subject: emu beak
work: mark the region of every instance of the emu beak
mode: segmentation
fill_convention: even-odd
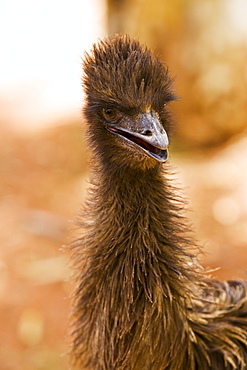
[[[145,137],[143,140],[157,148],[164,150],[166,150],[168,146],[169,142],[167,134],[164,128],[157,117],[153,112],[149,112],[151,113],[143,113],[140,118],[138,122],[138,131],[142,136],[142,138]]]
[[[160,162],[166,162],[168,158],[168,143],[169,145],[168,137],[164,128],[161,124],[158,118],[155,113],[151,112],[149,113],[142,113],[137,122],[132,121],[127,123],[126,127],[121,126],[108,127],[109,130],[121,136],[135,144],[151,157],[155,159]]]

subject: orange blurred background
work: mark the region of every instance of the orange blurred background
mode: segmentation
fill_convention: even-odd
[[[182,187],[185,198],[189,198],[189,215],[194,225],[196,238],[206,251],[201,263],[213,269],[222,267],[212,274],[219,279],[245,278],[247,262],[247,129],[247,6],[245,0],[179,0],[167,2],[160,0],[110,0],[58,1],[54,0],[39,2],[11,0],[1,5],[0,16],[0,145],[0,295],[1,299],[0,314],[0,370],[68,369],[68,343],[67,339],[71,292],[74,284],[70,281],[69,256],[61,249],[76,235],[72,221],[85,198],[89,170],[87,150],[84,141],[85,126],[81,114],[83,96],[80,84],[81,70],[81,58],[85,50],[100,37],[116,32],[127,32],[154,48],[161,58],[168,63],[171,74],[175,77],[174,86],[180,98],[172,107],[177,124],[171,148],[171,162],[177,170],[176,180]]]

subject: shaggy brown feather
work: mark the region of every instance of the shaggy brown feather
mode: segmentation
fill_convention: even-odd
[[[115,36],[99,42],[85,58],[83,82],[87,96],[85,114],[88,124],[88,138],[94,161],[89,198],[78,222],[82,235],[72,246],[78,284],[74,294],[72,358],[80,369],[105,370],[164,370],[247,369],[247,284],[241,281],[219,282],[208,279],[198,264],[193,241],[189,236],[189,227],[183,215],[184,204],[169,179],[169,167],[142,152],[131,143],[107,129],[109,123],[104,115],[104,109],[110,109],[111,125],[129,121],[137,122],[142,112],[154,111],[166,131],[170,134],[170,115],[166,105],[174,97],[167,69],[146,47],[126,36]]]

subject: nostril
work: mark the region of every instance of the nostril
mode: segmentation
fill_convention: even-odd
[[[153,135],[152,134],[152,131],[150,130],[146,130],[142,132],[142,135],[149,136]]]

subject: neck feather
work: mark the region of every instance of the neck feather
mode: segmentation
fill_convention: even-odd
[[[78,348],[83,352],[88,352],[94,355],[88,357],[88,364],[95,369],[103,369],[106,364],[131,369],[142,364],[142,357],[146,367],[149,360],[161,366],[174,360],[173,355],[187,335],[186,326],[185,300],[188,299],[193,269],[188,270],[188,264],[193,261],[186,249],[191,242],[185,238],[184,220],[179,215],[181,206],[174,196],[174,190],[169,187],[161,166],[158,165],[145,171],[129,168],[105,167],[96,168],[92,182],[91,197],[88,203],[87,220],[84,224],[85,234],[77,244],[84,255],[76,260],[85,261],[78,271],[85,271],[79,278],[77,309],[80,321],[84,321],[84,329],[79,329],[77,334]],[[84,350],[87,330],[92,339]],[[158,355],[162,352],[164,356],[155,357],[155,349],[159,348]]]

